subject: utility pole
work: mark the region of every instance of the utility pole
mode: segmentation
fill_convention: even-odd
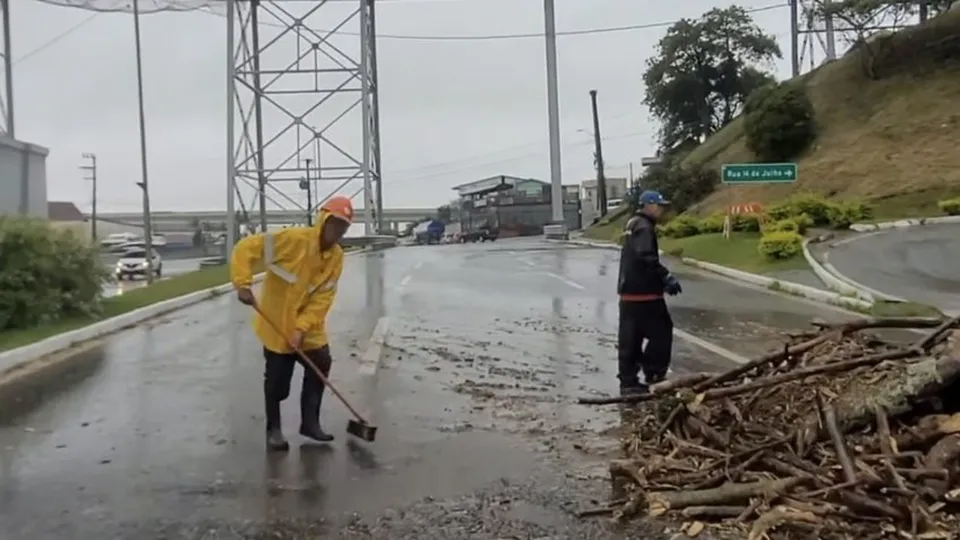
[[[557,62],[555,12],[554,0],[544,0],[545,43],[549,139],[550,159],[551,195],[552,220],[555,225],[562,227],[562,234],[566,235],[566,228],[563,207],[559,108]]]
[[[142,190],[144,234],[147,268],[146,280],[148,285],[153,283],[154,279],[152,233],[152,222],[150,210],[147,158],[145,117],[143,83],[140,26],[139,0],[132,0],[133,9],[136,65],[138,92],[138,103],[141,157],[141,167],[142,181],[137,183]]]
[[[226,152],[226,186],[227,210],[226,220],[227,226],[224,250],[224,259],[229,262],[232,249],[238,240],[239,230],[237,215],[235,208],[235,194],[236,190],[235,179],[234,143],[235,129],[235,104],[236,66],[234,60],[235,34],[236,0],[226,0],[226,117],[227,121]]]
[[[607,195],[602,148],[597,101],[597,90],[590,90],[590,94],[593,119],[593,130],[595,149],[598,202],[600,207],[599,211],[601,218],[607,214]]]
[[[791,57],[792,77],[798,77],[800,74],[800,62],[799,39],[799,0],[789,0],[791,33]]]
[[[4,63],[5,79],[6,77],[5,97],[6,101],[5,120],[6,135],[13,139],[16,138],[15,124],[13,86],[13,62],[11,40],[11,31],[10,0],[0,0],[0,9],[3,13]]]
[[[86,179],[92,181],[92,200],[91,223],[91,238],[94,245],[97,241],[97,166],[96,155],[92,153],[83,153],[82,157],[90,161],[89,165],[80,166],[80,169],[86,171],[89,175]]]
[[[314,210],[313,212],[312,192],[310,178],[310,171],[311,159],[306,157],[305,162],[306,178],[300,182],[300,188],[306,191],[307,197],[307,207],[306,218],[308,227],[313,225],[313,218]]]

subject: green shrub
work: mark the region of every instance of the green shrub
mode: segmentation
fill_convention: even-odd
[[[807,213],[801,213],[791,218],[798,226],[798,232],[802,235],[806,233],[808,229],[814,225],[814,221]]]
[[[103,282],[111,276],[100,259],[98,249],[69,231],[59,230],[42,221],[24,218],[0,218],[0,330],[27,328],[51,323],[63,318],[99,313]]]
[[[731,217],[731,227],[733,231],[742,232],[759,232],[761,227],[761,220],[759,215],[753,214],[736,214]]]
[[[796,220],[801,235],[809,228],[815,226],[843,229],[848,227],[852,223],[871,219],[873,215],[873,208],[862,201],[831,201],[815,194],[803,193],[795,195],[780,203],[767,209],[765,213],[767,220],[774,222],[790,219]]]
[[[938,205],[940,210],[944,213],[951,216],[960,215],[960,197],[956,198],[939,201]]]
[[[674,238],[683,238],[697,235],[700,231],[699,227],[700,223],[697,219],[689,215],[682,214],[673,218],[662,227],[662,232],[664,236]]]
[[[802,236],[796,232],[786,231],[769,232],[762,236],[758,245],[758,250],[761,255],[767,259],[772,260],[780,260],[789,259],[801,253],[802,249]]]
[[[715,213],[702,220],[698,224],[698,234],[710,234],[721,233],[723,230],[726,217],[724,213]]]
[[[762,229],[764,234],[767,234],[777,232],[791,232],[800,234],[798,222],[791,218],[781,220],[772,222],[767,222]]]
[[[793,158],[803,153],[816,138],[816,126],[814,109],[803,85],[784,82],[769,90],[764,90],[750,105],[749,110],[744,117],[744,128],[747,146],[761,162],[782,162]]]

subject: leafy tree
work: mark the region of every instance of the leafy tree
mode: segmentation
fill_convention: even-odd
[[[683,167],[678,163],[684,154],[665,156],[664,163],[648,168],[641,179],[641,185],[644,190],[656,190],[662,193],[667,199],[671,200],[673,208],[678,212],[682,212],[712,193],[719,182],[719,173],[714,169],[704,169],[697,167]]]
[[[658,44],[656,56],[648,60],[644,80],[646,88],[644,102],[661,122],[660,143],[663,148],[670,148],[689,139],[700,142],[733,120],[752,91],[771,82],[774,78],[757,67],[783,56],[774,37],[764,33],[755,23],[744,8],[734,6],[724,9],[713,9],[697,20],[683,19],[672,25]]]
[[[788,81],[771,88],[763,87],[750,97],[744,110],[744,128],[747,146],[760,161],[777,162],[790,160],[804,152],[815,139],[817,132],[814,107],[807,95],[803,85]]]

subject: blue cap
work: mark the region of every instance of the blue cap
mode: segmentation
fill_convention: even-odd
[[[639,199],[639,203],[643,205],[652,204],[662,205],[663,206],[671,204],[659,191],[647,190],[641,193]]]

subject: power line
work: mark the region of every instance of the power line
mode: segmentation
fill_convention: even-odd
[[[386,34],[377,32],[376,37],[380,39],[385,39],[415,41],[489,41],[544,38],[544,34],[539,32],[528,33],[470,35],[420,35]],[[625,32],[668,27],[676,24],[680,20],[671,20],[652,23],[610,27],[603,27],[555,32],[557,36],[577,36]],[[750,14],[769,11],[788,7],[788,3],[781,3],[744,10]],[[359,35],[359,33],[337,30],[336,35]],[[220,13],[206,9],[202,9],[203,12],[221,17],[225,16]],[[264,25],[285,28],[285,26],[280,24],[260,23]],[[328,32],[330,30],[314,29],[318,32]],[[397,3],[403,3],[398,0]]]
[[[32,57],[51,47],[88,24],[102,14],[98,12],[92,14],[83,20],[45,42],[38,47],[13,60],[13,64],[16,64]]]

